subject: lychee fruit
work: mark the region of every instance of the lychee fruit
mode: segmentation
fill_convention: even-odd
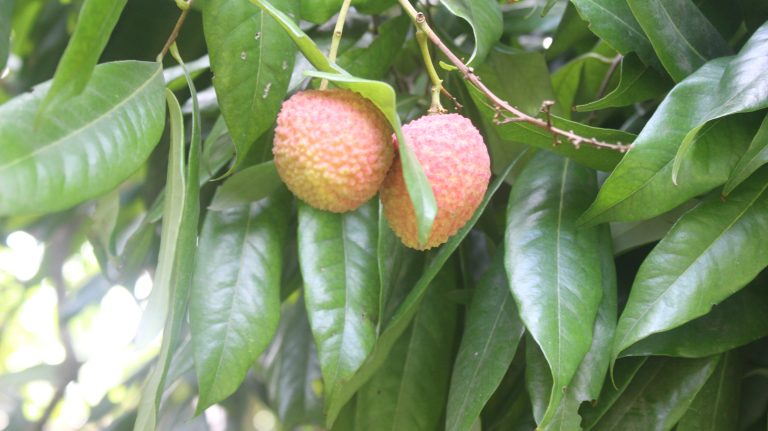
[[[403,126],[402,130],[406,140],[422,167],[431,185],[437,204],[438,210],[430,236],[425,244],[419,244],[415,211],[405,184],[400,157],[396,158],[382,186],[381,195],[386,217],[392,229],[406,246],[420,250],[430,249],[444,243],[467,223],[483,200],[491,176],[489,155],[482,137],[470,120],[458,114],[441,114],[424,116]]]
[[[391,164],[394,156],[391,140],[392,129],[386,119],[373,103],[356,92],[341,89],[325,90],[309,90],[297,93],[284,102],[278,116],[273,145],[274,160],[278,173],[285,184],[297,197],[315,208],[338,213],[355,210],[376,195]]]

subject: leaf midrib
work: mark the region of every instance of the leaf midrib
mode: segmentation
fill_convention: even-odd
[[[4,165],[0,165],[0,172],[6,169],[14,166],[34,157],[36,155],[59,145],[71,138],[89,129],[106,117],[109,116],[131,101],[148,86],[149,86],[162,71],[162,69],[158,67],[156,71],[143,83],[138,88],[132,92],[124,99],[119,102],[107,111],[92,120],[81,127],[73,130],[69,133],[53,141],[47,145],[38,148],[33,151]]]

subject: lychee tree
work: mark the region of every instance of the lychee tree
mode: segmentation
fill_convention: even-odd
[[[763,0],[291,0],[0,0],[0,233],[7,246],[0,246],[0,429],[431,430],[764,430],[768,422],[768,161],[768,3]],[[89,345],[89,329],[104,324],[117,294],[141,315],[124,344]],[[28,277],[17,276],[7,258],[22,231],[45,246],[38,269]],[[29,328],[36,318],[47,324],[54,360]],[[94,369],[112,376],[98,383]],[[77,410],[78,426],[64,420]]]

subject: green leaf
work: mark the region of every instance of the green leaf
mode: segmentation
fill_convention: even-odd
[[[615,107],[622,107],[631,105],[635,103],[655,98],[665,93],[672,85],[671,81],[657,72],[652,68],[643,64],[637,55],[629,54],[622,59],[620,70],[620,80],[616,88],[601,99],[574,107],[577,111],[582,112],[591,111]]]
[[[759,277],[756,281],[712,308],[710,312],[677,328],[649,336],[622,352],[621,356],[658,355],[684,357],[703,357],[726,352],[768,335],[768,321],[765,317],[765,311],[768,307],[768,293]]]
[[[295,59],[296,48],[277,22],[264,11],[244,0],[211,0],[203,3],[203,16],[206,42],[209,48],[211,67],[215,77],[213,81],[219,105],[236,149],[237,160],[230,170],[232,172],[258,138],[273,125],[288,88]],[[298,13],[298,0],[280,1],[281,9],[292,15]]]
[[[223,185],[219,188],[210,205],[209,209],[213,211],[221,211],[239,207],[245,204],[258,201],[270,195],[279,187],[283,184],[277,172],[274,161],[264,162],[264,163],[249,167],[238,172],[226,180]]]
[[[429,430],[436,429],[444,410],[450,376],[453,342],[456,327],[457,307],[446,295],[456,287],[458,275],[452,266],[443,269],[433,281],[433,287],[426,295],[408,330],[394,344],[385,363],[357,395],[355,429],[371,431],[388,430]]]
[[[49,90],[38,108],[40,115],[50,115],[49,119],[58,118],[58,114],[51,111],[83,92],[92,76],[95,67],[128,0],[85,0],[79,14],[77,26],[58,65]],[[113,90],[108,94],[114,94]]]
[[[382,112],[388,120],[394,130],[399,142],[407,143],[402,133],[400,121],[397,112],[396,95],[393,88],[387,83],[356,78],[351,76],[345,71],[334,64],[330,63],[314,42],[290,19],[265,0],[251,0],[275,18],[288,33],[305,56],[320,72],[307,72],[307,75],[330,80],[344,88],[356,91],[371,100]],[[415,155],[409,145],[399,145],[398,147],[402,163],[406,185],[413,203],[417,217],[417,229],[420,242],[427,242],[437,211],[437,205],[430,185]]]
[[[397,112],[396,95],[393,88],[389,84],[379,81],[370,81],[343,75],[318,72],[306,72],[307,75],[332,81],[342,87],[358,92],[372,101],[384,114],[395,131],[398,141],[404,145],[397,145],[403,169],[403,173],[407,188],[415,209],[419,241],[424,244],[429,237],[437,212],[437,205],[432,188],[415,154],[403,135],[399,118]]]
[[[654,52],[651,44],[634,16],[626,1],[602,0],[572,0],[582,18],[590,23],[590,28],[594,33],[620,53],[626,55],[632,52],[636,52],[645,64],[655,67],[660,67],[660,63]]]
[[[752,36],[739,53],[730,62],[725,69],[714,96],[710,99],[709,111],[699,120],[697,125],[687,133],[681,144],[675,157],[673,173],[674,180],[684,157],[694,143],[696,135],[711,121],[730,115],[738,113],[755,111],[768,107],[768,77],[764,72],[768,67],[768,22]]]
[[[11,20],[13,10],[14,0],[0,0],[0,73],[2,72],[6,65],[10,52]]]
[[[470,430],[485,405],[500,384],[512,361],[523,333],[524,329],[509,289],[503,262],[503,251],[498,251],[492,265],[478,283],[467,316],[461,344],[453,369],[447,407],[446,430],[451,431]]]
[[[45,121],[36,127],[34,121],[42,99],[51,84],[44,84],[35,88],[34,92],[22,95],[0,106],[0,140],[4,149],[0,153],[0,215],[55,212],[67,208],[110,191],[139,169],[160,139],[165,120],[162,73],[159,64],[129,61],[103,64],[96,68],[90,82],[81,95],[70,100],[66,106],[50,109],[50,121]]]
[[[396,4],[397,0],[352,0],[352,5],[359,11],[363,13],[370,14],[379,14],[385,12],[389,8]]]
[[[549,78],[549,73],[541,55],[537,53],[515,54],[493,52],[484,66],[478,67],[478,73],[482,76],[486,85],[500,97],[515,106],[519,106],[524,112],[533,113],[539,109],[543,101],[555,99]],[[605,171],[611,171],[622,158],[622,154],[614,151],[603,151],[584,144],[578,149],[570,144],[554,145],[553,135],[543,128],[521,122],[512,122],[500,125],[493,123],[498,113],[489,103],[484,95],[468,83],[467,88],[487,127],[492,127],[504,141],[518,142],[564,155],[583,165]],[[588,126],[552,115],[553,125],[566,130],[571,130],[585,137],[614,142],[631,143],[634,139],[634,135],[625,132]],[[508,70],[520,71],[522,78],[513,80],[507,79]]]
[[[690,199],[724,183],[746,148],[754,133],[751,119],[730,117],[711,123],[696,135],[698,143],[682,165],[680,172],[680,180],[677,186],[670,180],[675,152],[686,134],[699,123],[710,107],[711,89],[718,84],[728,63],[729,59],[719,59],[708,63],[673,89],[652,116],[630,150],[604,183],[595,202],[580,218],[580,222],[592,224],[615,220],[630,221],[650,218],[668,211]]]
[[[386,21],[379,27],[376,39],[366,48],[354,47],[344,52],[338,59],[338,64],[353,75],[371,79],[380,79],[384,77],[401,50],[406,39],[411,22],[406,14]]]
[[[745,286],[768,264],[768,244],[761,240],[768,232],[768,172],[764,169],[745,183],[723,203],[718,196],[712,196],[682,217],[648,256],[639,269],[626,306],[619,320],[613,347],[613,358],[617,357],[622,351],[650,335],[672,329],[708,313],[712,307]]]
[[[168,175],[159,259],[152,292],[145,314],[152,316],[166,316],[159,359],[145,381],[133,431],[152,431],[156,429],[158,412],[173,354],[178,346],[186,319],[189,288],[192,282],[195,265],[200,199],[199,172],[199,156],[201,143],[199,109],[197,103],[197,95],[191,77],[186,73],[193,103],[193,109],[189,156],[185,157],[185,146],[183,116],[177,100],[170,90],[166,90],[171,122],[171,151],[168,162]],[[174,45],[171,51],[178,62],[182,63]],[[161,310],[153,312],[152,307]]]
[[[755,171],[768,162],[768,115],[766,115],[758,131],[747,150],[736,165],[723,189],[723,195],[728,196],[735,188],[752,175]]]
[[[304,424],[323,425],[322,406],[322,380],[320,367],[303,299],[291,296],[284,304],[280,324],[272,345],[264,356],[268,383],[267,387],[269,403],[281,421],[281,425],[288,429]]]
[[[326,421],[329,427],[334,423],[339,413],[361,386],[371,378],[374,374],[385,362],[394,344],[405,331],[411,322],[432,281],[461,242],[475,225],[496,192],[517,163],[527,154],[525,152],[509,165],[503,174],[498,177],[488,188],[485,199],[481,203],[473,216],[459,232],[448,240],[446,244],[440,247],[430,260],[422,275],[402,302],[379,337],[372,351],[358,372],[335,393],[326,400]]]
[[[310,323],[318,349],[324,381],[326,398],[335,392],[356,373],[372,350],[376,340],[376,324],[378,320],[379,294],[378,262],[375,255],[378,227],[378,204],[375,199],[355,211],[343,214],[331,213],[315,209],[303,203],[299,205],[299,256]]]
[[[575,219],[587,206],[596,193],[597,181],[593,171],[553,154],[543,152],[535,155],[517,179],[510,195],[507,217],[505,238],[506,256],[505,261],[510,286],[525,326],[545,354],[552,373],[552,395],[539,425],[544,428],[553,417],[563,396],[563,390],[572,380],[580,364],[591,347],[594,324],[603,293],[603,274],[601,268],[600,238],[598,229],[577,227]]]
[[[322,24],[329,20],[333,16],[338,13],[344,0],[300,0],[301,12],[301,18],[315,24]]]
[[[735,424],[739,423],[739,401],[741,389],[742,371],[739,366],[738,354],[732,352],[723,355],[716,369],[704,386],[699,392],[677,426],[677,431],[731,431]]]
[[[584,430],[670,430],[685,413],[691,403],[717,367],[720,356],[699,359],[653,358],[620,362],[616,369],[617,390],[612,384],[605,384],[596,408],[587,409],[584,413]]]
[[[503,21],[499,3],[495,0],[440,0],[440,2],[453,14],[467,21],[472,28],[475,38],[475,45],[472,56],[466,64],[481,64],[491,49],[501,37],[503,32]]]
[[[691,0],[626,0],[632,12],[652,43],[654,49],[665,69],[676,82],[680,82],[709,60],[731,54],[731,49],[717,30]]]
[[[269,344],[278,326],[280,301],[280,287],[284,245],[290,220],[291,196],[284,188],[261,200],[221,212],[209,211],[202,230],[190,306],[190,323],[200,395],[197,407],[198,413],[231,395],[240,385],[252,365]]]

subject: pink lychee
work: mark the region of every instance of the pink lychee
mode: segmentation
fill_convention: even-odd
[[[324,91],[310,90],[300,92],[285,101],[278,116],[273,145],[273,154],[278,173],[289,189],[299,198],[315,208],[340,213],[354,210],[375,196],[393,160],[394,152],[391,143],[392,130],[384,116],[373,103],[356,92],[338,89]]]

